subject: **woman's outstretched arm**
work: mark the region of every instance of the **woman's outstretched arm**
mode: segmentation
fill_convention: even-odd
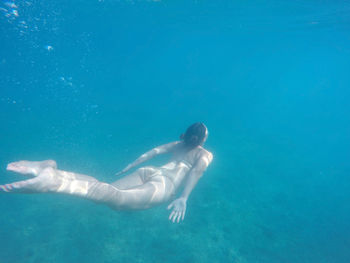
[[[140,164],[153,158],[158,155],[170,152],[174,149],[174,147],[180,143],[180,141],[175,141],[177,142],[174,142],[166,144],[156,147],[149,151],[143,154],[133,162],[129,164],[121,171],[117,173],[116,174],[116,175],[120,175],[126,172]]]
[[[168,209],[173,209],[168,219],[174,221],[172,222],[183,220],[185,216],[186,208],[187,201],[190,194],[205,171],[213,159],[213,155],[211,153],[207,152],[200,157],[191,170],[188,174],[184,189],[180,197],[172,202],[168,207]]]

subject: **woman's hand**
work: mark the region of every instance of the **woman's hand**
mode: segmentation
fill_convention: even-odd
[[[172,220],[173,224],[176,220],[178,224],[181,221],[179,220],[184,220],[186,209],[186,204],[187,200],[186,199],[182,197],[175,200],[167,207],[169,211],[169,209],[173,208],[171,213],[169,217],[169,220]]]
[[[118,172],[115,174],[115,176],[119,176],[125,173],[126,171],[123,170]]]
[[[125,173],[130,170],[130,169],[131,168],[129,164],[128,166],[123,169],[123,170],[116,173],[115,176],[119,176]]]

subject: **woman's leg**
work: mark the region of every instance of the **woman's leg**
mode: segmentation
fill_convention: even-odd
[[[28,161],[22,160],[24,161],[13,162],[8,164],[7,166],[7,170],[12,171],[23,174],[30,174],[36,176],[44,169],[48,167],[51,167],[57,169],[57,166],[56,161],[52,160],[36,161]]]
[[[81,197],[97,202],[106,204],[114,209],[144,209],[167,200],[170,196],[167,190],[172,190],[167,185],[166,178],[162,176],[144,184],[127,190],[121,190],[110,184],[101,182],[92,177],[88,176],[59,170],[50,166],[41,170],[34,178],[0,186],[0,190],[7,192],[38,193],[47,192],[63,193]],[[16,166],[11,166],[9,170],[22,173],[28,172],[32,167],[18,165]]]
[[[25,161],[13,162],[8,164],[7,166],[7,170],[12,171],[26,175],[30,174],[31,175],[36,176],[46,168],[51,167],[55,169],[57,169],[57,165],[56,161],[52,160],[36,161],[29,161],[23,160]],[[96,179],[90,176],[85,175],[77,173],[69,173],[82,180],[93,181],[97,180]]]

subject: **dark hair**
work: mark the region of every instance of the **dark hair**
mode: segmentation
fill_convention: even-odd
[[[207,131],[207,127],[202,123],[201,122],[197,122],[188,127],[185,133],[180,136],[180,139],[184,142],[186,146],[190,148],[194,148],[202,144],[206,136]]]

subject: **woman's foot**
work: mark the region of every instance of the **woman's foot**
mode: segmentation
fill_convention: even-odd
[[[39,174],[36,177],[22,181],[15,182],[10,184],[0,185],[0,191],[7,192],[16,192],[29,193],[50,192],[54,192],[58,190],[60,186],[64,183],[62,177],[56,172],[57,170],[49,166],[50,167],[43,168]],[[23,173],[27,174],[32,172],[33,167],[28,168],[28,172],[26,166],[19,166],[18,170],[16,165],[14,169],[11,168],[11,170],[16,172]],[[40,168],[34,167],[38,170]]]
[[[36,176],[40,173],[46,168],[50,167],[56,169],[57,165],[55,161],[53,160],[47,160],[43,161],[21,161],[9,163],[7,166],[7,170],[23,174],[31,174],[35,176]]]

